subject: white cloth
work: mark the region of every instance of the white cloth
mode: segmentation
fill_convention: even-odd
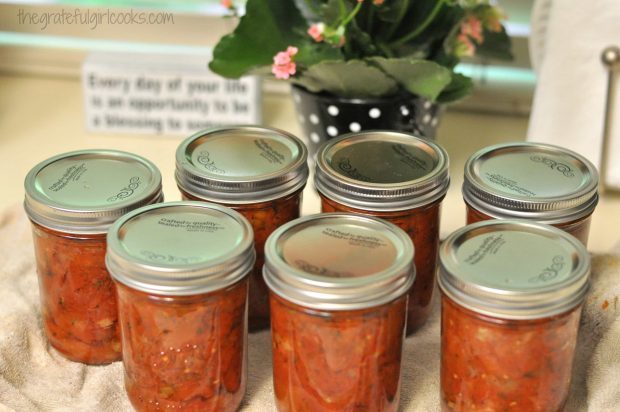
[[[580,0],[556,0],[550,5],[547,24],[538,24],[535,19],[543,17],[535,15],[532,29],[533,37],[543,35],[537,26],[544,26],[544,52],[541,61],[537,62],[538,76],[527,139],[531,141],[549,143],[568,148],[582,154],[599,167],[600,163],[608,77],[607,69],[601,62],[601,53],[608,46],[620,46],[620,3],[616,0],[592,0],[586,3]],[[604,180],[609,187],[620,188],[620,89],[620,81],[616,81],[615,111],[612,115],[608,157],[608,170]],[[535,37],[536,46],[542,40]]]
[[[38,411],[122,412],[132,410],[124,390],[122,367],[120,362],[105,366],[87,366],[66,360],[48,345],[42,330],[37,282],[29,222],[20,207],[16,206],[0,214],[0,412],[9,411],[27,412]],[[620,353],[617,349],[620,339],[620,255],[596,256],[593,261],[593,287],[585,306],[573,380],[573,388],[567,412],[600,412],[615,411],[620,402]],[[427,324],[413,336],[406,339],[403,360],[401,411],[439,411],[439,306],[436,299],[432,314]],[[270,336],[267,331],[249,336],[248,388],[241,411],[275,411],[272,392]]]

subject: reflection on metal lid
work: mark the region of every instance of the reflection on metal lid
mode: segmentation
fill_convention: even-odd
[[[582,302],[589,287],[590,258],[583,245],[575,238],[557,228],[521,220],[491,220],[477,223],[458,230],[446,239],[440,249],[441,268],[438,282],[442,291],[458,303],[474,311],[501,318],[526,319],[548,317],[571,309]]]
[[[127,212],[142,206],[161,201],[162,197],[160,172],[151,162],[137,155],[113,150],[83,150],[61,154],[41,162],[30,171],[25,180],[25,209],[31,219],[35,222],[49,228],[69,233],[105,233],[112,223]]]
[[[577,219],[592,212],[597,203],[598,174],[592,163],[577,153],[555,146],[543,144],[519,142],[488,147],[472,155],[466,164],[463,188],[464,199],[477,209],[491,216],[502,218],[511,217],[526,218],[548,223],[558,223]]]
[[[291,222],[276,230],[269,238],[265,247],[265,256],[264,278],[273,292],[289,300],[302,305],[319,309],[337,310],[356,309],[379,305],[395,299],[408,291],[415,277],[413,263],[413,245],[406,233],[394,225],[378,219],[352,214],[330,213],[305,217]]]
[[[200,198],[224,203],[250,203],[269,200],[286,195],[302,188],[305,184],[308,176],[307,157],[307,149],[299,139],[285,132],[270,128],[251,126],[241,126],[205,130],[189,137],[178,147],[176,155],[176,180],[180,188]]]
[[[116,280],[138,290],[165,295],[182,295],[202,293],[223,288],[243,278],[253,266],[254,258],[253,234],[250,224],[243,216],[231,209],[203,202],[170,202],[141,208],[119,219],[108,234],[108,249],[106,260],[109,271]]]
[[[402,132],[382,131],[371,131],[345,135],[340,138],[331,140],[320,149],[317,155],[316,175],[315,182],[317,189],[326,196],[342,204],[359,209],[381,211],[401,210],[425,205],[443,197],[449,185],[448,164],[448,156],[442,148],[434,143]]]

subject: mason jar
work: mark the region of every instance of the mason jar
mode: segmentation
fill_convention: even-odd
[[[495,145],[484,148],[471,156],[465,165],[464,180],[462,191],[467,208],[467,224],[489,219],[523,219],[555,226],[573,235],[587,246],[591,217],[598,202],[598,173],[594,165],[581,155],[561,147],[541,143],[520,142]]]
[[[200,202],[171,202],[141,208],[126,215],[117,221],[108,234],[107,266],[117,286],[119,316],[122,337],[125,386],[132,405],[139,411],[185,410],[198,411],[237,411],[245,392],[247,368],[247,309],[248,277],[255,259],[251,226],[241,214],[222,206]]]
[[[106,234],[109,227],[122,215],[138,207],[162,201],[161,176],[154,164],[134,154],[110,150],[83,150],[57,155],[38,164],[25,177],[25,210],[32,224],[43,324],[49,344],[70,360],[91,364],[106,364],[121,359],[121,349],[115,288],[105,266]]]
[[[590,259],[585,247],[577,239],[554,227],[521,220],[491,220],[466,226],[449,236],[441,246],[439,284],[442,293],[441,320],[441,402],[443,411],[491,410],[496,411],[562,411],[569,395],[570,382],[582,306],[589,287]]]
[[[407,334],[411,334],[425,323],[430,313],[432,296],[434,291],[438,252],[441,203],[449,187],[448,156],[444,149],[432,142],[405,133],[385,131],[372,131],[346,135],[330,141],[318,150],[315,175],[315,186],[321,198],[321,212],[351,212],[379,217],[397,225],[407,232],[415,246],[416,281],[410,293]]]
[[[299,139],[281,130],[251,126],[239,126],[204,130],[189,137],[178,147],[176,154],[176,181],[184,199],[205,201],[225,205],[239,212],[249,220],[253,227],[257,259],[250,280],[249,309],[249,327],[252,331],[269,328],[269,314],[268,291],[262,277],[265,240],[276,228],[300,216],[302,195],[308,176],[307,149]]]
[[[270,289],[273,379],[277,409],[281,411],[307,410],[326,411],[365,410],[397,411],[399,406],[402,356],[407,313],[408,293],[414,281],[413,246],[407,234],[395,225],[375,218],[350,214],[335,213],[309,216],[288,223],[276,230],[267,240],[264,273],[265,280]]]

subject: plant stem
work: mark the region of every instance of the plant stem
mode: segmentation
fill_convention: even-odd
[[[371,6],[369,9],[368,14],[367,12],[366,32],[370,35],[372,34],[372,30],[374,21],[374,14],[375,8]]]
[[[358,13],[361,8],[363,2],[358,2],[356,6],[350,14],[342,21],[340,25],[342,26],[346,26],[355,16]]]
[[[421,24],[415,30],[400,38],[396,40],[391,43],[392,45],[397,46],[412,40],[424,31],[432,22],[440,10],[443,5],[444,0],[438,0],[435,6],[431,12]]]

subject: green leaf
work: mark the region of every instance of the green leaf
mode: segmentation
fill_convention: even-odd
[[[297,43],[299,48],[298,54],[295,57],[295,61],[302,67],[308,67],[325,60],[334,60],[343,59],[342,50],[334,47],[324,42],[318,43],[311,40],[305,40],[305,39]]]
[[[434,101],[440,93],[451,81],[451,74],[450,70],[443,67],[436,63],[420,59],[396,58],[387,59],[380,57],[369,59],[400,84],[404,89],[413,94],[427,98]]]
[[[483,30],[483,36],[484,40],[482,44],[478,45],[476,49],[476,56],[506,60],[512,60],[514,57],[511,51],[511,40],[502,26],[501,32],[493,32],[486,29]]]
[[[241,19],[233,33],[223,37],[216,46],[213,52],[213,60],[208,64],[212,71],[225,77],[237,78],[272,64],[274,55],[290,46],[295,46],[300,49],[295,59],[301,65],[310,65],[322,60],[341,58],[341,52],[323,43],[316,43],[305,32],[298,30],[308,25],[292,1],[270,0],[249,0],[246,4],[246,13]]]
[[[369,65],[363,61],[359,60],[351,60],[347,62],[341,61],[325,61],[312,66],[302,73],[296,83],[300,84],[314,92],[326,91],[335,95],[342,97],[360,97],[358,98],[385,96],[395,93],[398,89],[396,81],[377,68]]]
[[[441,93],[437,98],[437,102],[442,103],[449,103],[463,98],[470,94],[473,88],[473,82],[470,78],[459,73],[453,73],[451,82]]]
[[[379,55],[380,52],[375,45],[370,35],[360,28],[355,21],[348,25],[345,37],[348,41],[349,50],[351,54],[346,56],[349,58],[360,58],[366,56]]]

